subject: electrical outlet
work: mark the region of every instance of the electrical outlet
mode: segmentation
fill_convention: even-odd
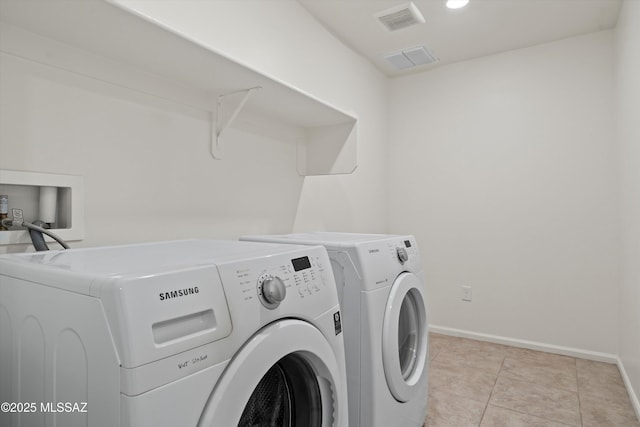
[[[463,286],[461,287],[462,293],[462,301],[472,302],[472,290],[471,286]]]

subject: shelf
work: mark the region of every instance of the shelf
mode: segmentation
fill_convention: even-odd
[[[223,157],[224,145],[238,142],[224,136],[217,137],[221,130],[219,117],[235,115],[228,125],[270,135],[272,126],[287,127],[292,130],[280,133],[296,134],[299,174],[312,175],[352,173],[356,167],[357,119],[283,82],[265,75],[226,57],[204,42],[157,21],[103,0],[65,1],[58,0],[42,1],[9,0],[0,2],[0,50],[6,53],[167,99],[206,111],[210,114],[212,122],[212,151],[220,147],[217,157]],[[148,75],[171,83],[172,91],[159,93],[144,82]],[[251,94],[240,107],[238,101],[228,107],[221,100],[233,93],[242,93],[250,90]],[[119,64],[119,72],[108,72],[109,67],[100,67],[100,63]],[[94,61],[80,61],[78,52],[92,56]]]

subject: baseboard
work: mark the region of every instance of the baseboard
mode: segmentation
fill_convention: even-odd
[[[640,403],[625,369],[622,360],[617,356],[617,365],[622,377],[624,384],[626,388],[633,407],[637,417],[640,419]]]
[[[611,354],[554,345],[512,338],[486,334],[434,325],[429,325],[429,331],[435,333],[445,335],[472,339],[523,348],[551,353],[560,354],[574,357],[620,365],[618,356]]]

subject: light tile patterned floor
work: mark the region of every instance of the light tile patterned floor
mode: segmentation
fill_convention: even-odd
[[[640,427],[617,367],[611,364],[586,360],[560,355],[435,334],[430,334],[429,410],[425,427],[567,427]]]

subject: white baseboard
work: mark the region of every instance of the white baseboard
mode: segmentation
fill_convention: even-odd
[[[617,356],[617,365],[621,374],[624,384],[626,388],[633,407],[637,416],[640,420],[640,403],[625,369],[622,360]]]
[[[434,325],[429,325],[429,331],[435,333],[445,335],[472,339],[534,350],[564,355],[619,365],[619,359],[617,355],[554,345],[512,338],[486,334]]]

